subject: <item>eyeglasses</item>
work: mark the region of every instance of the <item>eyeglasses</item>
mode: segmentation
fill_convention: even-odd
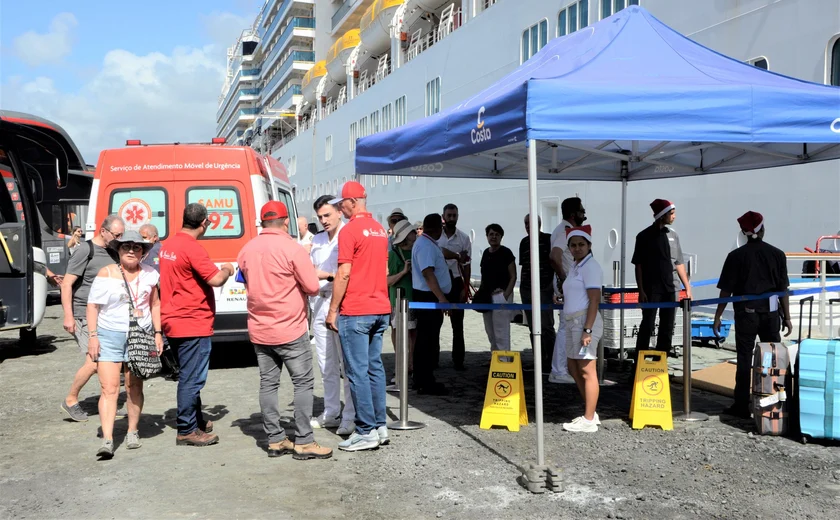
[[[120,245],[120,252],[127,252],[132,251],[136,253],[139,253],[143,251],[143,246],[139,244],[125,243]]]
[[[110,234],[115,238],[113,239],[118,239],[122,238],[123,234],[124,233],[114,233],[111,231],[107,229],[103,229]]]

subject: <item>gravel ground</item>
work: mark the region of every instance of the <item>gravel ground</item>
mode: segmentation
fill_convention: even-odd
[[[175,384],[159,378],[146,383],[146,404],[140,427],[143,449],[130,451],[119,445],[113,461],[97,462],[93,454],[99,445],[96,409],[98,386],[95,377],[82,393],[82,405],[92,417],[87,423],[69,423],[58,407],[81,360],[73,339],[62,331],[59,308],[50,306],[37,346],[19,346],[16,334],[0,334],[0,447],[0,518],[560,518],[836,518],[840,502],[840,453],[835,445],[801,444],[789,439],[753,436],[750,423],[717,417],[730,400],[697,391],[692,406],[713,416],[707,422],[675,425],[674,431],[631,430],[626,418],[629,405],[628,373],[611,366],[606,378],[619,384],[603,387],[599,411],[603,424],[596,434],[563,433],[561,424],[582,413],[581,400],[572,386],[545,385],[546,454],[563,472],[564,492],[533,495],[517,485],[518,465],[536,460],[531,359],[526,328],[513,326],[514,349],[524,352],[526,390],[531,425],[517,432],[478,429],[489,360],[480,314],[467,313],[468,372],[454,372],[448,350],[442,354],[439,376],[453,391],[447,398],[410,395],[410,419],[426,422],[427,428],[406,432],[391,431],[392,444],[372,452],[349,454],[337,451],[329,461],[299,461],[267,458],[257,399],[258,377],[252,350],[246,345],[218,345],[203,398],[207,413],[216,422],[221,444],[201,449],[174,446]],[[731,352],[695,347],[694,358],[701,365],[732,356]],[[291,420],[291,382],[283,375],[280,400],[285,420]],[[318,430],[315,437],[321,444],[335,448],[340,439],[329,431]],[[671,385],[675,411],[681,409],[681,386]],[[398,413],[398,399],[392,394],[387,401],[393,419]],[[119,420],[116,435],[119,444],[125,434],[126,420]],[[316,413],[322,408],[320,382],[316,382]],[[392,349],[386,347],[386,365],[393,366]],[[448,322],[444,326],[444,345],[450,345]]]

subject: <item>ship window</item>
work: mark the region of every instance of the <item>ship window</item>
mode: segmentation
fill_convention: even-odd
[[[288,172],[290,177],[295,175],[296,171],[296,156],[292,156],[289,160],[289,165]]]
[[[331,161],[333,154],[333,146],[332,135],[328,135],[325,140],[325,161]]]
[[[761,57],[755,58],[748,61],[748,63],[758,68],[765,70],[769,70],[768,61],[765,57]]]
[[[639,0],[601,0],[601,19],[608,17],[614,14],[628,6],[633,5],[639,5]]]
[[[384,187],[385,186],[388,184],[388,176],[384,175],[382,176],[381,177],[381,183]]]
[[[395,101],[395,122],[394,126],[395,128],[406,124],[407,119],[406,96],[402,96]]]
[[[392,125],[392,119],[391,115],[392,111],[392,106],[390,103],[382,107],[381,112],[381,127],[382,131],[386,131],[391,129]]]
[[[334,194],[337,194],[338,192],[338,179],[334,179],[333,184],[333,190]]]
[[[542,47],[546,45],[548,37],[548,21],[545,19],[523,31],[521,46],[521,63],[525,62],[538,52]]]
[[[357,124],[356,122],[351,123],[349,131],[349,150],[353,152],[356,148],[356,141],[358,137]]]
[[[372,113],[370,117],[371,127],[371,135],[379,132],[380,121],[379,116],[379,111],[377,110]]]
[[[429,116],[440,112],[441,96],[440,86],[441,82],[440,77],[438,77],[426,84],[425,99],[425,115]]]
[[[574,32],[588,25],[588,0],[582,0],[571,4],[559,12],[558,16],[557,31],[557,36],[563,36]]]
[[[395,176],[395,182],[397,183],[401,183],[402,181],[402,176]]]
[[[831,55],[830,76],[830,84],[834,86],[840,86],[840,37],[839,35],[832,45]]]
[[[377,176],[375,175],[371,175],[369,178],[370,187],[375,187],[377,183]]]
[[[368,119],[367,117],[363,117],[359,122],[359,137],[364,137],[368,135]]]

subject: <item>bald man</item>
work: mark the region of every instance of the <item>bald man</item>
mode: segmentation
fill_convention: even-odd
[[[298,217],[297,222],[299,234],[299,238],[298,243],[304,247],[307,252],[311,252],[312,240],[314,236],[308,229],[308,221],[306,217]]]

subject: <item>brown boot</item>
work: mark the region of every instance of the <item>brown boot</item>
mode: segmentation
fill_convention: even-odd
[[[213,428],[214,428],[213,422],[208,420],[204,423],[198,425],[198,429],[199,429],[208,434],[213,432]]]
[[[178,435],[176,438],[176,445],[193,446],[200,446],[200,447],[212,445],[219,442],[219,437],[216,435],[206,433],[199,429],[197,429],[187,435]]]
[[[268,457],[279,457],[284,455],[294,453],[294,444],[287,438],[282,441],[278,443],[269,443],[268,448]]]
[[[294,446],[294,451],[293,458],[296,460],[321,459],[327,459],[332,457],[333,450],[328,448],[322,447],[316,442],[312,442],[312,443]]]

